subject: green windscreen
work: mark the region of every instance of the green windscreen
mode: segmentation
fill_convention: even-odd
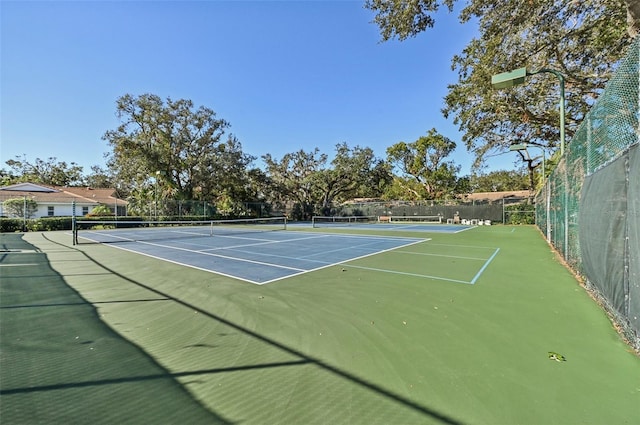
[[[640,248],[638,244],[640,199],[640,179],[638,155],[639,113],[638,83],[640,76],[638,61],[640,40],[636,40],[618,67],[616,73],[576,131],[559,163],[536,196],[536,223],[543,233],[574,270],[583,275],[596,296],[609,310],[634,346],[640,348],[640,297],[639,278]]]

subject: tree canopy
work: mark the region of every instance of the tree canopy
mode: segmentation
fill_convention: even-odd
[[[280,159],[273,158],[269,153],[263,156],[269,178],[278,203],[282,206],[293,202],[294,217],[308,219],[315,214],[332,215],[332,208],[336,202],[342,202],[357,197],[380,197],[392,178],[388,165],[383,160],[376,158],[371,148],[350,147],[344,142],[336,145],[334,158],[328,163],[328,155],[323,153],[317,148],[310,152],[302,150],[286,154]]]
[[[32,163],[25,157],[15,157],[17,158],[4,162],[11,168],[4,179],[7,183],[24,182],[29,182],[38,183],[56,186],[71,186],[83,183],[82,167],[72,161],[69,165],[63,161],[57,161],[57,157],[50,157],[45,160],[38,158]]]
[[[414,37],[425,30],[435,25],[435,19],[432,15],[442,7],[446,7],[449,11],[453,10],[456,0],[365,0],[365,8],[377,13],[373,22],[377,24],[380,29],[382,40],[386,41],[396,38],[402,41],[408,38]],[[619,8],[623,9],[627,17],[625,26],[630,37],[635,38],[640,30],[640,0],[625,0],[618,2]],[[503,6],[504,2],[477,1],[477,0],[470,3],[483,4],[488,8],[498,9]],[[548,2],[530,0],[526,2],[521,2],[525,7],[542,5],[546,5]],[[461,17],[464,21],[468,15],[464,11]],[[576,0],[570,3],[578,3]]]
[[[140,197],[150,197],[150,187],[160,191],[162,196],[185,200],[204,199],[233,196],[237,188],[245,186],[246,170],[255,157],[243,153],[240,143],[232,134],[225,135],[230,125],[226,120],[217,118],[213,109],[202,106],[196,109],[191,100],[182,99],[175,101],[169,98],[165,101],[153,94],[145,94],[137,97],[127,94],[117,99],[117,116],[121,122],[117,129],[107,131],[103,137],[113,149],[108,158],[108,165],[117,180],[134,189],[133,193]]]
[[[456,149],[456,143],[440,134],[433,128],[425,135],[411,143],[399,142],[387,148],[387,159],[390,164],[401,172],[402,177],[410,177],[418,183],[418,188],[412,189],[410,185],[406,186],[407,191],[412,192],[410,196],[419,199],[443,199],[458,193],[458,181],[457,177],[460,167],[446,158]]]
[[[285,154],[280,160],[274,158],[269,154],[265,154],[262,158],[266,165],[266,172],[270,176],[276,196],[275,201],[281,206],[286,206],[289,201],[294,202],[296,209],[295,214],[300,218],[309,219],[314,213],[314,192],[318,192],[316,187],[317,175],[324,166],[327,160],[327,154],[322,154],[317,147],[311,152],[299,151]]]
[[[232,135],[227,133],[230,124],[206,107],[195,108],[190,100],[163,100],[152,94],[134,96],[126,94],[118,99],[116,112],[120,122],[117,128],[106,132],[103,137],[112,150],[106,155],[108,170],[93,165],[88,176],[82,176],[82,168],[73,163],[57,162],[55,158],[44,160],[37,159],[33,165],[21,157],[7,162],[12,171],[0,170],[3,185],[26,181],[64,186],[85,185],[116,188],[118,198],[128,200],[128,213],[148,216],[211,215],[237,216],[269,213],[275,210],[288,212],[294,219],[309,219],[313,215],[332,215],[339,211],[342,203],[357,198],[424,200],[448,199],[471,191],[472,178],[458,175],[461,167],[449,158],[457,144],[433,129],[413,142],[398,142],[388,147],[386,159],[378,158],[370,147],[352,146],[345,142],[336,145],[332,156],[316,148],[311,151],[300,150],[287,153],[278,159],[268,153],[262,156],[264,168],[253,167],[254,157],[243,152],[240,142]],[[495,185],[508,190],[509,183]]]
[[[566,86],[566,131],[568,140],[614,71],[617,64],[631,40],[629,29],[639,24],[636,19],[628,26],[627,18],[638,4],[638,0],[610,0],[502,2],[498,5],[485,0],[472,0],[461,10],[461,22],[478,21],[480,37],[472,39],[463,51],[452,58],[452,68],[458,72],[458,82],[449,86],[443,110],[445,117],[452,116],[463,133],[463,141],[469,151],[476,156],[476,166],[481,164],[486,155],[507,150],[516,135],[519,139],[553,152],[559,146],[559,80],[545,72],[528,78],[527,83],[507,90],[492,90],[490,83],[492,75],[526,66],[530,72],[550,68],[563,74]],[[454,0],[367,0],[364,5],[377,13],[374,22],[378,24],[383,41],[393,38],[404,39],[415,36],[434,24],[432,13],[445,5],[452,11]]]
[[[320,206],[321,211],[328,214],[335,200],[343,201],[357,197],[379,197],[385,187],[391,180],[391,173],[383,160],[376,158],[371,148],[362,148],[358,146],[351,148],[345,143],[336,145],[335,156],[330,167],[321,170],[317,174],[316,183],[321,197]]]
[[[474,175],[471,178],[471,187],[473,192],[496,192],[503,191],[526,190],[530,189],[530,183],[527,176],[527,173],[522,170],[498,170],[492,172]]]

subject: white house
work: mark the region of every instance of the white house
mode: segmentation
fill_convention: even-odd
[[[12,185],[0,187],[0,216],[4,217],[12,215],[4,208],[4,202],[10,199],[29,199],[38,203],[34,218],[61,216],[72,216],[75,203],[75,216],[85,216],[94,208],[101,205],[105,205],[113,212],[117,211],[117,215],[126,215],[127,201],[115,197],[115,189],[96,189],[89,187],[64,187],[52,186],[30,183],[20,183]]]

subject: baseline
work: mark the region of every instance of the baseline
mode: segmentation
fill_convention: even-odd
[[[188,267],[205,271],[259,285],[265,284],[354,260],[419,243],[429,240],[424,238],[394,237],[371,235],[321,234],[307,232],[270,232],[254,236],[220,235],[215,237],[195,240],[179,239],[173,242],[145,241],[128,241],[124,243],[112,243],[107,246]]]

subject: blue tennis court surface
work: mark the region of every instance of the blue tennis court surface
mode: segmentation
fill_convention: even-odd
[[[156,240],[136,240],[134,230],[130,230],[125,233],[120,230],[102,230],[98,231],[83,232],[82,238],[98,242],[107,242],[111,246],[187,266],[204,270],[256,284],[265,284],[315,270],[425,241],[421,238],[327,234],[294,231],[271,231],[254,233],[220,234],[209,235],[205,233],[199,234],[181,230],[180,238],[171,239],[167,236]]]
[[[477,226],[454,224],[456,225],[428,223],[420,223],[416,222],[412,223],[343,223],[338,222],[334,223],[328,222],[312,225],[317,228],[348,228],[362,230],[404,231],[417,232],[448,233],[457,233],[475,228]],[[311,227],[312,223],[288,223],[288,226],[299,227]]]

